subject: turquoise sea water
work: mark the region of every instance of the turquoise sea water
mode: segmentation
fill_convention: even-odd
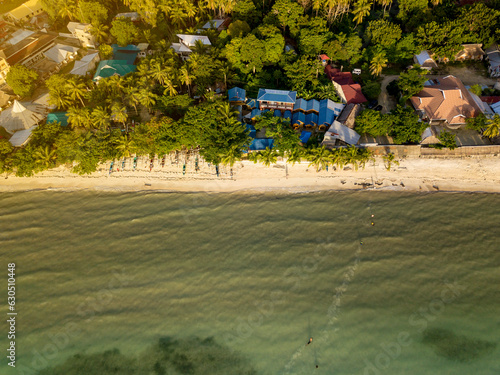
[[[4,286],[7,282],[7,263],[16,262],[17,305],[17,369],[8,368],[4,357],[1,363],[0,374],[31,374],[44,367],[57,366],[74,356],[97,353],[116,348],[125,356],[147,356],[148,350],[166,335],[188,347],[194,338],[212,337],[219,348],[213,362],[239,359],[258,374],[500,374],[500,234],[500,195],[455,193],[409,194],[390,192],[337,192],[306,194],[197,194],[77,192],[37,191],[0,195],[0,255]],[[172,373],[216,373],[194,349],[184,358],[195,366]],[[8,348],[6,319],[2,319],[0,339],[1,350]],[[6,286],[1,288],[2,314],[7,313]]]

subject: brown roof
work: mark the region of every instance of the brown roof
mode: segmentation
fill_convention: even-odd
[[[330,65],[325,66],[325,73],[327,74],[328,78],[337,83],[341,86],[343,92],[346,99],[346,103],[348,104],[352,103],[357,104],[366,102],[367,100],[362,93],[360,84],[355,83],[350,72],[342,72],[338,69],[334,68]]]
[[[24,39],[15,45],[8,48],[3,51],[7,58],[7,62],[11,65],[13,65],[20,62],[31,55],[37,52],[43,48],[56,39],[57,35],[53,35],[41,32],[37,32]]]
[[[410,99],[415,109],[424,111],[429,120],[445,120],[451,125],[456,125],[465,124],[465,119],[471,117],[476,117],[481,112],[477,105],[468,91],[460,80],[455,77],[450,75],[439,80],[439,84],[425,86],[422,91]]]

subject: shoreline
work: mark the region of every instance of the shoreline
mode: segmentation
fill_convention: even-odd
[[[443,159],[439,158],[406,158],[399,161],[399,166],[394,164],[390,171],[386,170],[383,159],[378,157],[374,161],[367,163],[366,167],[357,171],[351,169],[339,170],[330,167],[328,172],[324,170],[318,172],[306,162],[290,166],[281,161],[269,167],[246,161],[234,163],[232,179],[229,167],[220,166],[220,177],[216,176],[214,167],[206,164],[200,166],[199,171],[194,172],[194,167],[187,163],[186,174],[183,174],[182,165],[174,164],[163,167],[157,166],[150,172],[148,158],[139,158],[135,172],[126,165],[125,170],[115,170],[109,175],[109,163],[101,166],[99,171],[92,174],[82,176],[71,173],[67,167],[63,166],[28,177],[16,177],[12,175],[0,177],[0,192],[17,192],[43,190],[79,191],[139,192],[201,193],[299,193],[327,191],[355,191],[440,192],[457,192],[500,193],[500,157],[464,158]]]

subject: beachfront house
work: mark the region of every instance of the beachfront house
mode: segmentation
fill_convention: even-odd
[[[424,50],[419,53],[420,54],[414,55],[414,59],[413,59],[416,64],[419,64],[422,69],[430,70],[438,68],[438,66],[436,62],[432,59],[428,51]]]
[[[294,110],[294,105],[296,101],[297,92],[293,91],[281,90],[264,89],[260,88],[258,93],[257,100],[259,104],[259,110],[270,109],[277,109],[283,111],[290,110]]]
[[[475,117],[481,113],[480,109],[470,93],[459,79],[451,75],[441,78],[427,81],[421,91],[410,99],[410,101],[422,120],[428,121],[430,125],[444,125],[451,129],[457,129],[464,126],[466,118]]]

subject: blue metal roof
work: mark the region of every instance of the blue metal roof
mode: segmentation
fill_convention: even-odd
[[[46,123],[58,122],[62,125],[60,126],[66,126],[68,125],[68,121],[67,112],[55,112],[47,114],[47,118]]]
[[[318,123],[318,114],[312,113],[306,115],[306,119],[305,123],[306,125],[313,124],[317,125]]]
[[[292,116],[292,112],[290,110],[286,110],[284,113],[283,117],[287,119],[291,120]]]
[[[251,111],[251,116],[249,117],[254,118],[261,115],[261,110],[257,108]]]
[[[290,103],[295,104],[297,92],[293,91],[280,90],[264,89],[259,89],[257,100],[260,101],[266,101],[275,102]]]
[[[298,98],[300,99],[297,99],[294,105],[294,111],[300,110],[305,111],[307,110],[308,102],[302,98]]]
[[[246,124],[246,130],[250,131],[249,136],[253,138],[257,137],[256,136],[256,130],[254,126],[250,124]]]
[[[308,141],[312,134],[312,132],[308,131],[302,131],[300,136],[300,140],[304,145]]]
[[[334,111],[335,115],[338,116],[342,111],[345,105],[345,104],[333,102],[332,100],[328,99],[324,99],[320,101],[320,109],[326,107]]]
[[[247,106],[253,109],[258,107],[258,103],[256,99],[247,98],[245,103],[246,103]]]
[[[113,52],[113,59],[116,60],[123,60],[127,61],[127,63],[132,65],[135,61],[139,52],[140,51],[138,47],[134,45],[128,45],[124,47],[121,47],[116,44],[112,44]]]
[[[274,117],[281,117],[281,110],[275,109],[274,112]]]
[[[295,124],[300,123],[304,124],[306,121],[306,115],[303,113],[301,112],[297,112],[292,115],[292,123]]]
[[[307,102],[307,111],[312,111],[319,112],[320,107],[320,103],[319,101],[315,99],[312,99]]]
[[[229,90],[228,91],[228,98],[230,102],[241,102],[245,101],[246,97],[246,91],[243,89],[238,87],[234,87]]]
[[[250,145],[249,149],[253,151],[261,150],[265,150],[267,146],[270,150],[273,146],[274,140],[271,138],[260,138],[258,139],[253,139],[252,143]]]
[[[330,125],[334,120],[336,116],[335,117],[335,112],[331,109],[327,107],[322,107],[320,110],[317,124],[320,125],[327,124],[325,125]]]

